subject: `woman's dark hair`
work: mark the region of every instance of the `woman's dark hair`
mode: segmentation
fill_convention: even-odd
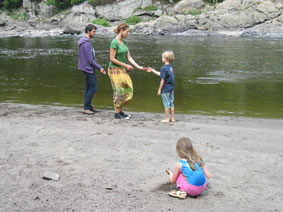
[[[85,28],[85,33],[89,33],[88,32],[93,30],[93,29],[97,30],[97,27],[96,26],[92,24],[88,24]]]

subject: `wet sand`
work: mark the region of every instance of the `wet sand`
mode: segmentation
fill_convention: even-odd
[[[186,115],[176,115],[176,123],[165,124],[158,122],[163,118],[163,114],[143,113],[132,112],[132,120],[113,120],[113,111],[101,111],[93,115],[84,115],[79,108],[65,107],[0,103],[0,211],[70,211],[74,212],[91,211],[247,211],[283,211],[283,165],[283,119],[263,119],[236,117],[222,117]],[[175,150],[176,141],[183,136],[191,138],[195,147],[203,158],[212,176],[208,183],[206,191],[199,197],[182,200],[169,197],[168,192],[173,188],[165,171],[168,167],[173,168],[178,159]],[[44,171],[51,171],[60,175],[59,181],[41,179]]]

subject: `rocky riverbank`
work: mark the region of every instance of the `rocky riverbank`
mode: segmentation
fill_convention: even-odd
[[[110,23],[111,27],[105,27],[99,26],[98,34],[112,36],[113,32],[113,27],[130,17],[137,16],[141,18],[142,22],[132,26],[132,33],[136,34],[167,35],[171,34],[175,35],[196,36],[219,35],[227,35],[247,37],[283,37],[283,0],[227,0],[218,4],[209,4],[203,0],[184,0],[177,3],[171,3],[168,1],[144,0],[124,0],[118,1],[114,4],[101,5],[94,7],[86,1],[69,9],[58,12],[54,6],[47,6],[45,0],[38,3],[28,0],[23,0],[23,7],[19,10],[12,13],[4,12],[0,13],[0,37],[17,36],[56,36],[64,34],[78,34],[82,33],[85,25],[90,22],[97,19],[105,19]]]

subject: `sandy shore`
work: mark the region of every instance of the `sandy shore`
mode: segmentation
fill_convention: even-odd
[[[92,116],[83,115],[80,109],[76,108],[34,105],[25,105],[0,103],[0,211],[70,211],[74,212],[91,211],[226,211],[283,211],[283,165],[283,120],[228,117],[177,115],[175,124],[164,124],[159,122],[164,114],[138,113],[132,113],[133,118],[127,121],[113,120],[113,111],[102,111]],[[167,195],[171,188],[168,177],[164,172],[167,167],[173,168],[178,159],[175,150],[176,141],[182,136],[187,136],[191,138],[195,147],[202,156],[212,177],[208,182],[208,187],[201,197],[182,200],[172,198]],[[43,180],[42,175],[46,171],[57,172],[60,176],[59,182]]]

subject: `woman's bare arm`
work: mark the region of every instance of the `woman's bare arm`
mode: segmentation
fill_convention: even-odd
[[[116,54],[116,49],[114,48],[110,48],[110,61],[116,65],[124,67],[128,70],[133,70],[133,67],[131,65],[127,64],[121,62],[115,58]]]
[[[146,68],[145,68],[137,64],[133,58],[131,57],[130,52],[128,49],[127,57],[128,61],[135,67],[138,69],[145,71],[148,69]]]

